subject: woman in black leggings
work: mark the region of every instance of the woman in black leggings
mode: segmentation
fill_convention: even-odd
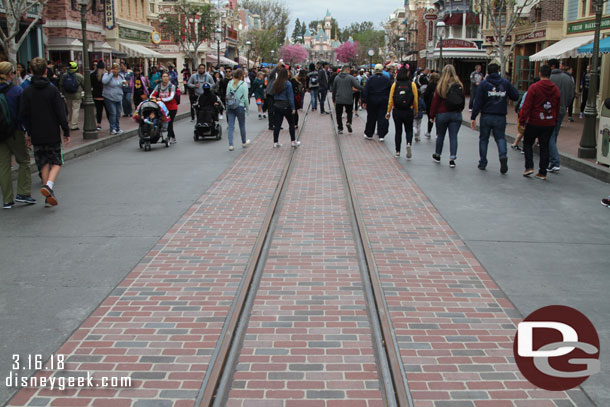
[[[430,119],[430,109],[432,104],[432,100],[439,80],[440,80],[440,75],[437,73],[432,73],[430,76],[428,85],[425,92],[423,96],[426,106],[426,113],[428,117],[427,126],[427,131],[424,135],[428,138],[432,137],[431,136],[431,131],[433,127],[434,123]]]
[[[97,130],[101,131],[102,112],[106,109],[106,115],[110,123],[109,114],[105,106],[104,99],[102,94],[103,90],[102,78],[105,72],[105,66],[103,61],[99,61],[97,64],[96,70],[90,74],[91,82],[92,95],[94,102],[96,110],[96,116]]]

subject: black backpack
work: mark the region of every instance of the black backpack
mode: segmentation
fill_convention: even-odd
[[[77,78],[75,74],[73,73],[68,73],[64,75],[63,76],[63,87],[66,93],[73,94],[77,92],[79,88],[79,86]]]
[[[310,80],[310,86],[313,87],[318,86],[318,74],[316,73],[313,75],[311,75]]]
[[[449,112],[460,112],[464,109],[465,105],[465,98],[462,87],[457,83],[455,83],[448,89],[445,101],[445,106]]]
[[[0,141],[4,141],[14,134],[15,128],[15,123],[12,118],[11,114],[6,97],[6,93],[15,85],[10,84],[0,91]]]
[[[412,89],[412,83],[409,79],[409,81],[401,81],[396,83],[394,91],[393,98],[394,107],[399,110],[408,110],[412,107],[414,100],[414,95]]]

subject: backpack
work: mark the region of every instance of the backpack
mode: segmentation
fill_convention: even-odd
[[[519,115],[524,102],[526,97],[527,91],[523,93],[518,100],[515,105],[515,111],[517,115]]]
[[[15,126],[9,107],[7,99],[5,94],[15,85],[9,83],[0,93],[0,141],[4,141],[10,136],[14,134]]]
[[[78,81],[76,75],[73,73],[68,73],[63,76],[63,87],[66,93],[71,94],[73,94],[77,92],[79,87]]]
[[[242,86],[244,82],[241,82],[235,90],[229,90],[229,91],[226,96],[226,108],[234,110],[238,108],[239,106],[239,100],[236,96],[235,92]]]
[[[412,107],[414,100],[414,95],[412,89],[412,81],[401,81],[396,83],[393,96],[394,107],[399,110],[408,110]]]
[[[318,79],[318,74],[316,73],[313,75],[311,75],[309,83],[310,87],[312,87],[319,86]]]
[[[449,112],[460,112],[464,109],[465,105],[465,98],[462,87],[457,83],[455,83],[448,89],[445,101],[445,106]]]

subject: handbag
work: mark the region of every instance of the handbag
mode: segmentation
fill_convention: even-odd
[[[289,101],[287,100],[274,100],[274,108],[279,109],[289,109],[290,107]]]

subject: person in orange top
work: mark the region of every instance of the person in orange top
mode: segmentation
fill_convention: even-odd
[[[418,93],[416,84],[411,81],[408,69],[403,66],[399,69],[394,83],[391,88],[388,103],[386,119],[389,119],[391,112],[395,126],[395,156],[400,157],[402,138],[402,129],[404,125],[407,144],[407,151],[406,156],[409,160],[412,155],[411,147],[413,136],[413,121],[418,112]]]

